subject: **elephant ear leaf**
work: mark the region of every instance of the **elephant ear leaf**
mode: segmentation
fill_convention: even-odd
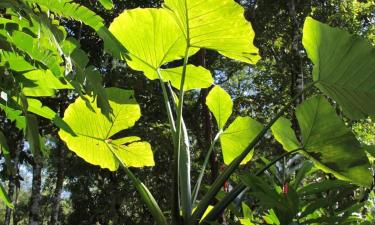
[[[301,148],[298,140],[296,136],[294,131],[291,126],[292,124],[289,120],[284,117],[280,117],[274,124],[271,128],[273,134],[275,138],[283,147],[286,151],[293,151],[293,150]]]
[[[248,63],[254,64],[261,58],[258,54],[258,49],[252,44],[255,34],[251,25],[244,17],[244,9],[233,0],[207,0],[203,1],[185,0],[166,0],[164,7],[171,10],[180,28],[183,32],[187,42],[191,47],[211,49],[217,51],[221,54],[227,57]]]
[[[206,100],[206,104],[214,116],[218,125],[219,129],[223,129],[227,121],[232,113],[233,103],[230,95],[223,89],[219,86],[214,86],[207,96]]]
[[[303,30],[303,44],[307,52],[308,56],[314,64],[313,73],[313,78],[318,88],[323,92],[335,100],[342,108],[345,114],[352,119],[360,119],[369,115],[374,117],[375,113],[375,104],[372,102],[375,97],[375,49],[368,40],[348,33],[337,28],[333,28],[308,17],[305,22]]]
[[[136,8],[138,9],[127,10],[118,16],[111,24],[109,29],[112,33],[129,52],[129,56],[127,62],[131,68],[139,71],[143,71],[146,77],[153,80],[158,78],[156,71],[164,64],[174,60],[183,58],[186,47],[186,43],[180,30],[173,18],[167,10],[154,8],[144,8],[146,9]]]
[[[76,137],[63,130],[59,130],[59,134],[62,140],[65,141],[69,149],[73,151],[79,156],[89,163],[114,171],[118,169],[119,163],[113,151],[118,155],[125,164],[130,167],[154,166],[153,154],[149,143],[141,141],[139,137],[128,137],[116,139],[112,137],[121,131],[132,127],[141,115],[140,108],[135,99],[133,91],[116,88],[107,88],[106,90],[110,106],[113,110],[113,118],[110,120],[100,112],[95,100],[89,96],[85,96],[90,101],[85,101],[80,97],[65,110],[64,120],[74,132]],[[86,106],[87,102],[91,103],[90,108]]]
[[[220,139],[222,150],[224,162],[227,166],[228,165],[243,152],[246,148],[261,131],[264,126],[257,121],[249,117],[237,117],[228,127],[228,128],[224,130],[220,137]],[[250,161],[253,155],[253,150],[242,160],[241,164],[245,164]]]
[[[163,8],[145,8],[143,9],[137,9],[127,10],[118,16],[111,24],[109,29],[112,33],[128,51],[128,58],[126,58],[128,64],[132,69],[144,72],[145,76],[150,80],[161,79],[166,82],[170,81],[175,88],[179,89],[182,77],[182,67],[162,69],[161,67],[169,62],[183,58],[187,47],[187,43],[182,32],[178,26],[174,18],[168,10]],[[191,65],[187,65],[184,90],[190,90],[198,88],[208,88],[213,82],[210,71],[202,67],[198,67]],[[190,55],[197,52],[198,48],[190,48]]]
[[[297,107],[296,112],[297,119],[301,130],[302,145],[304,149],[303,153],[313,161],[316,167],[328,173],[331,173],[339,179],[351,182],[363,186],[370,186],[372,179],[369,162],[363,149],[353,133],[347,128],[343,122],[337,115],[332,107],[324,97],[320,96],[316,96],[307,100]],[[283,145],[286,150],[299,146],[294,133],[290,127],[291,123],[284,118],[272,127],[272,131],[276,139]]]

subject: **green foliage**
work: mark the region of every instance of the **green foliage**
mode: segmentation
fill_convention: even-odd
[[[313,75],[313,80],[317,82],[316,86],[325,93],[334,99],[342,107],[345,114],[353,119],[361,119],[368,115],[372,116],[375,115],[375,107],[372,103],[375,96],[375,84],[372,78],[375,73],[375,53],[374,48],[368,40],[360,37],[351,35],[345,31],[335,28],[330,27],[313,19],[308,17],[305,23],[303,33],[303,43],[309,57],[314,64]]]
[[[180,0],[166,0],[164,7],[171,10],[175,18],[178,25],[181,29],[188,45],[193,48],[203,48],[215,50],[227,57],[249,63],[254,64],[260,59],[257,48],[252,43],[255,35],[250,24],[243,16],[244,12],[243,8],[233,1],[210,0],[206,1]]]
[[[358,213],[371,190],[355,186],[345,181],[369,188],[372,181],[369,162],[362,146],[343,121],[324,97],[318,96],[302,102],[296,109],[297,121],[291,122],[282,116],[294,110],[294,101],[310,91],[313,84],[335,101],[351,120],[374,115],[375,109],[372,100],[374,93],[373,47],[365,40],[307,17],[305,24],[302,43],[314,65],[312,83],[298,95],[295,90],[304,88],[305,76],[310,71],[299,38],[299,20],[311,12],[319,12],[300,3],[291,2],[288,10],[272,10],[276,3],[271,3],[266,22],[253,18],[264,60],[255,66],[260,58],[258,50],[253,44],[255,33],[251,25],[245,18],[243,8],[233,0],[212,0],[204,1],[182,0],[166,0],[161,8],[144,8],[161,4],[153,1],[135,9],[127,9],[114,20],[108,30],[105,24],[123,9],[109,0],[95,0],[95,10],[88,9],[91,2],[80,3],[69,0],[2,0],[0,4],[0,48],[1,98],[0,107],[6,117],[23,132],[31,152],[30,161],[41,164],[41,155],[46,144],[62,144],[40,135],[57,132],[51,123],[60,128],[59,134],[70,150],[89,163],[108,170],[78,164],[80,177],[84,168],[89,168],[87,183],[82,184],[80,179],[69,179],[83,186],[85,195],[95,192],[111,204],[108,224],[121,224],[118,213],[121,209],[120,196],[111,194],[127,190],[127,204],[137,203],[126,184],[117,192],[124,171],[148,210],[141,209],[143,214],[150,212],[157,224],[167,224],[166,217],[148,188],[137,177],[144,178],[152,184],[165,182],[172,195],[170,211],[172,223],[191,225],[207,222],[204,218],[216,219],[224,208],[236,220],[242,208],[243,218],[239,221],[244,224],[289,224],[295,222],[310,224],[347,224],[364,221],[352,214]],[[209,159],[212,175],[217,167],[215,143],[220,139],[223,162],[229,166],[207,187],[203,198],[198,194]],[[167,177],[151,176],[148,169],[132,172],[129,167],[155,166],[153,151],[163,152],[165,165],[172,164],[172,186]],[[210,140],[215,126],[211,124],[209,112],[203,112],[208,121],[199,121],[191,108],[202,109],[195,102],[198,95],[205,111],[204,101],[215,118],[219,130],[214,139]],[[155,113],[161,103],[155,83],[142,79],[137,71],[143,72],[149,80],[159,79],[162,94],[170,126],[163,122],[163,113]],[[238,77],[238,87],[223,84],[230,95],[217,85],[207,94],[206,90],[191,90],[211,87],[215,82],[221,83],[232,69]],[[223,197],[218,193],[224,184],[238,182],[235,170],[246,168],[246,174],[235,188]],[[270,162],[264,156],[272,155],[277,148],[268,132],[269,128],[287,152]],[[8,168],[10,153],[14,154],[7,144],[6,138],[17,136],[6,133],[0,135],[0,146]],[[190,161],[200,154],[206,155],[193,194],[191,188],[198,162]],[[282,31],[290,28],[270,26],[275,19],[290,21],[294,30],[286,35]],[[357,12],[364,7],[365,11],[355,15],[366,17],[371,7],[353,3]],[[141,101],[139,106],[132,90],[111,87],[139,88]],[[311,160],[302,163],[301,154],[287,161],[288,155],[300,151]],[[10,208],[11,203],[2,186],[0,196]],[[260,165],[259,158],[267,164],[255,175],[248,175]],[[199,58],[207,53],[202,51],[196,56],[199,49],[208,49],[207,64]],[[67,107],[63,121],[59,116],[69,102],[77,97],[76,101]],[[215,51],[234,60],[224,63],[225,57],[217,59]],[[96,34],[103,40],[105,50],[113,55],[104,54]],[[230,203],[236,198],[241,201],[241,209]],[[275,32],[276,41],[261,33]],[[206,154],[200,147],[206,147],[208,141],[213,141]],[[171,142],[167,142],[166,128],[170,128]],[[150,143],[142,141],[139,135],[154,143],[152,152]],[[249,195],[258,201],[244,203]],[[293,178],[290,187],[282,190],[279,186],[286,185]],[[365,151],[373,155],[373,146],[368,146]],[[255,9],[264,7],[264,2],[257,2]],[[96,210],[107,211],[99,208],[103,202],[96,202]],[[149,112],[141,117],[141,106]],[[103,221],[91,218],[89,224]],[[263,150],[256,155],[254,146]],[[355,130],[363,132],[358,122]],[[174,147],[173,156],[166,149]],[[170,201],[159,201],[164,207]],[[86,30],[82,23],[95,30]],[[335,175],[337,180],[321,171]],[[123,171],[108,173],[117,170],[120,165]],[[11,178],[18,179],[16,174],[11,173]],[[220,199],[213,207],[214,198]],[[256,120],[269,123],[264,126]],[[106,16],[105,20],[94,11]],[[258,210],[252,211],[247,203]],[[80,197],[75,203],[82,205]],[[285,81],[292,83],[288,89]],[[262,80],[261,89],[256,85]],[[69,152],[70,159],[76,157]]]
[[[370,186],[372,182],[372,176],[369,170],[370,165],[366,156],[358,141],[355,138],[355,137],[336,114],[334,110],[330,105],[328,101],[321,96],[316,96],[305,101],[297,107],[296,114],[301,130],[303,153],[313,160],[316,166],[326,172],[334,174],[339,179],[350,181],[363,186]],[[288,151],[298,148],[299,144],[290,126],[290,122],[285,119],[281,119],[272,129],[275,137],[284,147]]]
[[[70,149],[89,163],[114,171],[118,169],[119,163],[113,152],[115,152],[124,163],[127,166],[135,167],[154,166],[153,154],[149,143],[141,141],[139,137],[129,137],[115,138],[114,135],[121,131],[132,127],[140,117],[140,109],[135,99],[132,91],[115,88],[106,89],[110,105],[113,110],[113,116],[110,120],[100,112],[92,98],[86,97],[91,103],[90,108],[86,107],[86,102],[80,97],[65,111],[64,120],[69,125],[76,135],[76,137],[62,130],[59,133],[61,139],[65,141]]]
[[[223,129],[227,121],[232,113],[233,103],[231,98],[229,94],[219,86],[214,86],[216,87],[213,87],[206,99],[206,104],[214,116],[216,120],[219,129]]]
[[[220,138],[223,153],[224,163],[228,165],[235,159],[239,156],[261,131],[263,127],[260,123],[253,119],[249,117],[237,117],[224,131]],[[241,164],[244,164],[251,160],[253,153],[252,151],[242,160]]]

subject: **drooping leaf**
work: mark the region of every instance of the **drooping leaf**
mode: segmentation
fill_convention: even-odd
[[[38,128],[38,123],[37,119],[34,115],[28,114],[26,116],[26,138],[29,144],[30,148],[31,151],[34,156],[34,160],[35,158],[35,156],[40,154],[41,152],[41,140]]]
[[[164,9],[149,8],[145,9],[139,9],[127,10],[118,16],[111,24],[109,29],[113,34],[129,52],[129,58],[127,62],[131,68],[139,71],[143,71],[146,77],[152,80],[158,78],[156,70],[166,63],[178,59],[183,58],[186,46],[186,43],[178,26],[171,15]]]
[[[107,10],[111,10],[114,6],[112,0],[99,0],[100,4]]]
[[[292,126],[291,122],[287,119],[283,117],[280,117],[274,124],[271,128],[273,134],[276,140],[283,145],[283,148],[287,151],[292,151],[297,149],[301,147],[300,146],[299,141],[298,141],[294,131],[291,126]]]
[[[34,70],[35,68],[34,66],[29,63],[31,62],[26,61],[24,57],[13,52],[9,52],[1,50],[0,51],[0,65],[3,66],[6,64],[8,65],[10,69],[14,71],[19,72]]]
[[[6,205],[8,207],[12,209],[14,208],[14,207],[11,200],[10,199],[7,194],[5,190],[5,189],[1,183],[0,184],[0,198]]]
[[[222,134],[220,137],[224,162],[227,166],[238,156],[242,153],[251,142],[263,128],[261,124],[255,120],[249,117],[237,117]],[[241,164],[244,164],[251,160],[253,154],[253,150],[244,158]]]
[[[375,115],[375,105],[373,101],[375,97],[375,49],[368,40],[355,35],[351,35],[347,32],[337,28],[333,28],[308,17],[305,22],[303,30],[303,44],[307,52],[308,56],[314,64],[313,73],[313,80],[317,81],[316,86],[322,91],[334,99],[342,107],[345,114],[353,119],[359,119],[369,115]]]
[[[33,70],[28,72],[27,72],[16,78],[23,84],[23,90],[22,88],[23,93],[27,96],[55,96],[56,90],[63,89],[73,89],[72,85],[67,82],[64,78],[58,78],[53,75],[51,71],[47,70]]]
[[[122,58],[127,54],[127,50],[123,47],[109,31],[106,27],[102,18],[94,12],[87,8],[71,1],[72,0],[24,0],[30,3],[34,3],[44,7],[60,16],[65,17],[69,19],[74,19],[80,21],[94,29],[102,40],[104,41],[105,50],[109,52],[118,58]]]
[[[66,122],[59,117],[58,114],[48,107],[47,106],[43,106],[41,102],[39,100],[31,98],[27,98],[28,107],[28,111],[50,120],[58,127],[69,133],[74,136],[75,135],[73,131]]]
[[[340,118],[336,114],[334,110],[327,100],[321,96],[315,96],[305,101],[297,107],[296,114],[301,130],[302,142],[306,155],[311,158],[317,167],[326,172],[331,173],[340,179],[352,182],[362,186],[369,186],[372,181],[372,176],[369,169],[370,165],[368,160],[362,148],[352,132],[348,129]]]
[[[78,155],[91,164],[98,165],[103,168],[107,168],[112,171],[117,170],[119,163],[111,151],[111,147],[118,154],[126,165],[135,167],[150,166],[154,166],[153,154],[150,145],[146,142],[141,142],[138,137],[134,137],[117,140],[112,140],[112,136],[123,130],[127,129],[133,126],[140,117],[140,108],[134,97],[133,91],[125,90],[117,88],[107,88],[106,90],[110,105],[113,110],[113,117],[111,121],[101,113],[99,108],[96,106],[96,102],[89,96],[85,96],[90,100],[93,111],[88,108],[85,101],[80,97],[72,104],[68,108],[65,112],[64,120],[72,129],[77,136],[73,136],[60,129],[59,134],[61,139],[65,141],[70,150],[74,151]]]
[[[212,49],[217,51],[227,57],[249,63],[255,64],[260,58],[258,54],[258,50],[253,44],[254,32],[250,23],[244,18],[244,9],[233,0],[201,0],[197,1],[191,0],[166,0],[164,7],[170,9],[173,13],[181,30],[183,31],[185,38],[191,47]]]
[[[23,32],[18,31],[14,31],[10,39],[11,41],[17,48],[26,53],[32,58],[40,62],[46,66],[51,70],[54,75],[58,77],[62,77],[62,67],[59,65],[63,62],[60,56],[55,54],[51,49],[42,48],[39,39],[33,37]]]
[[[206,100],[206,104],[211,112],[212,112],[216,120],[219,129],[223,129],[227,121],[232,113],[233,103],[230,95],[223,89],[219,86],[214,86],[211,90],[207,96]]]
[[[213,83],[213,79],[211,74],[210,71],[204,68],[199,66],[199,67],[192,65],[187,65],[185,78],[184,89],[186,91],[201,88],[206,88],[212,85]],[[162,69],[161,71],[162,77],[164,81],[170,81],[173,87],[174,87],[179,90],[181,81],[182,67],[177,67],[175,68]]]
[[[21,130],[25,130],[26,128],[26,120],[24,116],[22,115],[22,111],[20,110],[15,109],[11,108],[10,107],[6,105],[0,104],[0,108],[4,111],[7,118],[13,122],[17,123],[16,124],[16,127]]]

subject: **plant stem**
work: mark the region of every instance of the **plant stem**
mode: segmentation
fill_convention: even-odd
[[[167,221],[159,206],[153,196],[148,189],[131,171],[125,164],[110,144],[106,142],[107,145],[112,153],[116,158],[125,172],[134,184],[134,185],[141,197],[143,201],[147,206],[155,220],[157,225],[168,225]]]
[[[250,188],[246,186],[245,185],[241,183],[238,185],[228,194],[210,211],[204,219],[204,221],[211,221],[217,218],[221,213],[238,195],[244,191],[246,191]],[[273,160],[273,161],[269,163],[255,174],[255,176],[258,176],[262,174],[267,170],[273,165],[281,159],[282,159],[301,150],[303,150],[303,148],[299,148],[297,149],[283,153],[282,155]]]
[[[222,130],[220,130],[217,134],[212,142],[208,151],[205,157],[204,162],[201,169],[199,176],[197,180],[197,182],[193,190],[193,192],[192,196],[193,196],[192,200],[192,204],[194,204],[198,195],[200,189],[202,178],[203,180],[204,172],[205,170],[209,160],[211,154],[213,150],[215,145],[217,142],[219,138],[222,133]]]
[[[278,112],[275,116],[263,129],[251,142],[241,154],[231,162],[227,168],[223,172],[214,182],[211,187],[203,198],[199,203],[191,218],[190,225],[194,225],[198,224],[200,220],[207,208],[210,202],[216,195],[221,188],[223,184],[233,173],[238,167],[242,161],[248,154],[263,138],[267,132],[278,119],[280,117],[281,117],[294,101],[298,99],[303,93],[312,88],[315,83],[315,81],[309,85],[302,91],[298,94],[286,105]]]
[[[186,145],[183,149],[183,153],[181,150],[182,144],[182,129],[183,113],[184,91],[184,86],[189,55],[189,46],[187,45],[184,58],[183,67],[180,85],[179,101],[178,102],[176,133],[175,138],[176,138],[175,142],[177,143],[177,148],[175,151],[175,164],[177,161],[177,171],[179,183],[181,194],[181,202],[182,214],[184,219],[184,223],[189,220],[192,211],[191,196],[191,191],[190,168],[190,153],[186,147]]]
[[[173,142],[175,139],[175,135],[176,131],[175,122],[174,120],[172,111],[168,97],[167,91],[165,85],[163,81],[163,78],[160,71],[160,67],[159,69],[158,67],[157,72],[162,90],[164,102],[166,109],[169,122],[170,126],[171,126],[172,134]]]

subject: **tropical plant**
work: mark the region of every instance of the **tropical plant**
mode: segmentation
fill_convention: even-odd
[[[171,215],[173,224],[195,225],[213,222],[219,218],[221,214],[240,194],[248,191],[269,209],[267,218],[277,223],[286,224],[299,220],[318,209],[315,204],[299,203],[299,198],[304,198],[308,195],[323,192],[328,188],[339,188],[359,186],[369,189],[373,183],[369,160],[363,147],[333,107],[332,103],[339,107],[347,118],[355,120],[375,115],[375,105],[371,102],[375,94],[375,52],[373,46],[366,40],[336,28],[332,28],[309,17],[305,21],[302,42],[313,65],[312,78],[313,82],[308,85],[264,125],[249,116],[236,118],[230,122],[233,105],[230,95],[218,85],[214,85],[210,71],[201,66],[192,65],[189,60],[201,49],[213,50],[228,58],[255,65],[261,58],[253,42],[255,34],[250,23],[244,17],[244,11],[241,6],[232,0],[212,0],[208,1],[188,0],[166,0],[161,8],[140,8],[123,11],[107,29],[102,19],[92,11],[69,0],[52,1],[48,0],[4,0],[0,4],[9,18],[0,17],[1,68],[3,72],[0,107],[25,135],[33,155],[35,174],[40,174],[43,154],[43,141],[38,129],[38,122],[35,115],[51,120],[60,129],[59,136],[66,143],[68,148],[89,163],[114,171],[121,167],[129,177],[157,223],[163,225],[169,222],[150,191],[134,174],[130,167],[154,166],[152,146],[140,137],[124,135],[123,130],[130,129],[141,116],[140,108],[132,91],[113,87],[103,88],[100,72],[89,64],[88,57],[80,47],[79,41],[67,36],[67,32],[59,23],[57,17],[78,20],[94,29],[104,42],[105,48],[112,56],[125,61],[133,70],[140,71],[149,79],[159,81],[168,118],[173,154],[173,176]],[[196,183],[191,178],[191,150],[188,125],[183,118],[185,93],[196,89],[212,87],[206,98],[206,105],[216,119],[217,132],[206,155]],[[271,188],[260,177],[282,158],[298,153],[311,160],[316,168],[335,177],[341,181],[328,181],[318,187],[305,187],[297,190],[298,183],[285,195]],[[287,152],[269,163],[252,175],[245,175],[232,190],[219,198],[221,187],[241,165],[248,163],[257,152],[255,148],[271,133]],[[204,194],[200,194],[204,175],[210,156],[219,140],[226,167]],[[70,90],[78,96],[66,110],[63,119],[51,109],[41,104],[40,97],[54,97],[56,90]],[[285,118],[290,107],[305,93],[316,86],[321,92],[298,105],[295,114],[298,124],[292,128],[292,122]],[[327,221],[342,221],[350,216],[351,210],[337,210],[346,216],[330,217]],[[0,132],[0,146],[5,157],[9,151],[4,135]],[[0,197],[11,207],[11,200],[6,196],[4,187],[0,186]],[[248,209],[242,207],[248,225],[253,222]],[[106,9],[114,7],[109,0],[100,0]],[[329,195],[324,201],[315,203],[324,205],[332,200]],[[214,206],[210,205],[216,197],[220,199]],[[35,190],[40,189],[40,184],[35,183]],[[307,221],[319,221],[308,217]],[[302,209],[303,216],[297,214]],[[283,201],[289,206],[284,208]],[[37,198],[32,203],[38,204]]]

